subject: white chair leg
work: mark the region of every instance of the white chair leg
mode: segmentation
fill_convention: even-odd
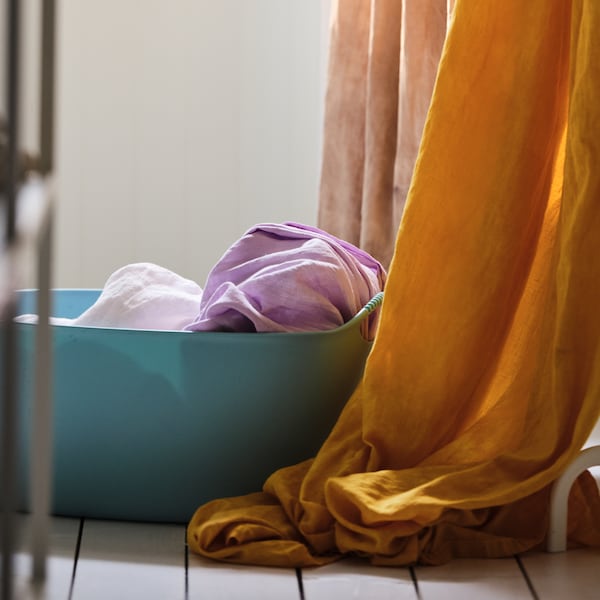
[[[585,470],[594,466],[600,466],[600,445],[587,448],[580,453],[553,484],[550,502],[550,519],[547,546],[547,552],[562,552],[566,550],[567,540],[568,497],[572,486],[576,478]]]

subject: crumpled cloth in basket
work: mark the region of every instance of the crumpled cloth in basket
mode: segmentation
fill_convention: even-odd
[[[319,229],[294,223],[275,224],[267,223],[254,226],[229,248],[209,273],[204,291],[196,283],[160,266],[150,263],[133,263],[120,268],[110,276],[97,301],[77,318],[51,318],[51,324],[58,325],[167,330],[256,332],[283,332],[320,331],[336,328],[349,320],[383,288],[386,274],[382,266],[366,252]],[[376,326],[377,311],[367,319],[365,335],[372,339]],[[21,322],[37,323],[37,315],[20,315],[16,320]]]
[[[269,332],[320,331],[336,328],[349,320],[377,293],[383,289],[386,274],[380,263],[364,251],[315,227],[289,222],[283,224],[265,223],[254,226],[230,247],[209,273],[204,289],[198,316],[186,329],[192,331],[246,331]],[[376,322],[373,314],[369,326],[368,338],[373,338]]]
[[[197,313],[202,293],[201,287],[194,282],[158,265],[144,262],[130,264],[120,268],[110,276],[96,302],[79,316],[73,319],[61,318],[51,318],[51,324],[60,325],[163,330],[181,330],[192,320]],[[15,319],[19,322],[37,322],[37,315],[21,315]]]

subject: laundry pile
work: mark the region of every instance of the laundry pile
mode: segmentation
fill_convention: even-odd
[[[97,301],[78,317],[71,319],[53,317],[53,325],[165,330],[257,332],[278,332],[321,331],[338,327],[353,317],[384,286],[386,274],[381,264],[364,251],[317,228],[288,222],[281,224],[265,223],[254,226],[230,247],[210,271],[203,289],[196,283],[160,266],[150,263],[133,263],[120,268],[109,277]],[[37,322],[37,315],[28,314],[17,317],[18,322]],[[372,314],[368,336],[374,336],[376,314]]]

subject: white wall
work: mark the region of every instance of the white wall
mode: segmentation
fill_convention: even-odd
[[[101,287],[109,274],[118,267],[134,261],[154,261],[202,284],[209,269],[235,239],[256,222],[294,220],[315,224],[316,215],[324,89],[328,0],[63,0],[59,4],[57,131],[58,204],[55,287]]]

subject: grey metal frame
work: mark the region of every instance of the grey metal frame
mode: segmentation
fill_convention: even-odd
[[[28,213],[27,222],[17,219],[20,197],[24,186],[18,180],[20,85],[21,59],[20,55],[21,33],[20,0],[5,0],[6,18],[6,98],[8,145],[6,191],[1,207],[5,215],[5,230],[2,235],[0,259],[0,319],[3,331],[2,342],[3,382],[1,400],[1,497],[0,544],[2,553],[0,599],[9,600],[14,596],[13,560],[15,548],[15,538],[18,437],[18,361],[16,330],[13,320],[16,310],[14,289],[16,284],[18,264],[22,251],[28,247],[36,249],[39,325],[36,330],[35,376],[30,475],[31,489],[32,536],[31,541],[32,566],[31,585],[39,589],[45,581],[51,492],[52,438],[52,363],[51,340],[49,327],[53,206],[52,188],[54,114],[55,0],[42,0],[40,96],[40,149],[39,172],[42,182],[40,201],[33,212]]]

